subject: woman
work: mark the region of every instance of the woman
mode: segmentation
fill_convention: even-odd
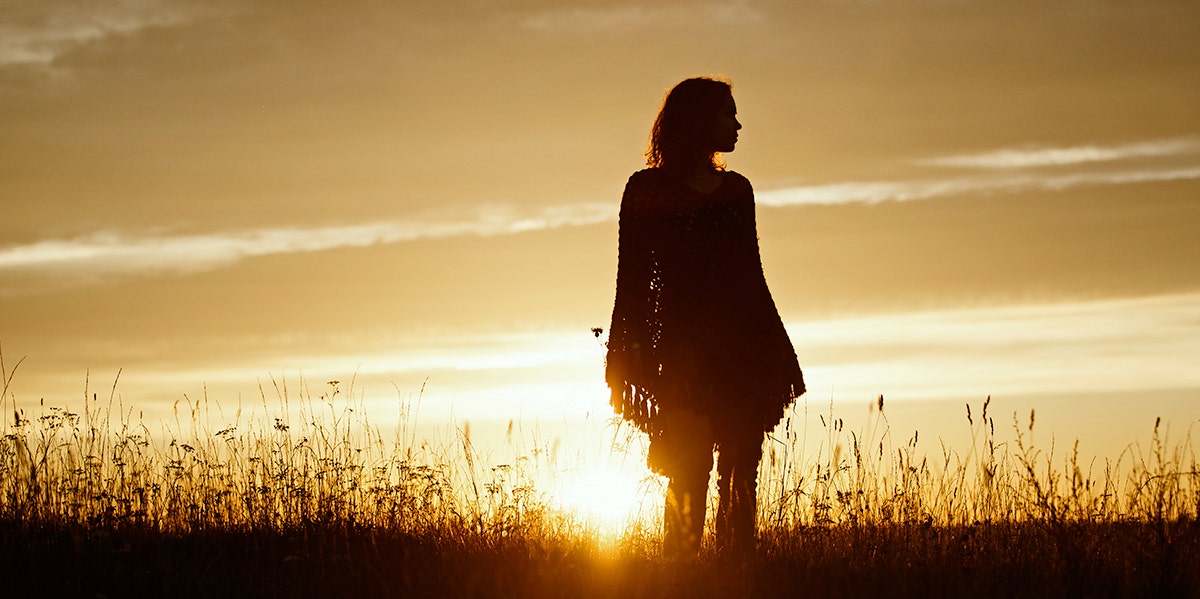
[[[650,436],[649,466],[669,478],[664,517],[664,553],[671,558],[695,557],[703,532],[709,476],[717,450],[719,502],[716,518],[716,540],[720,550],[742,553],[754,550],[757,472],[765,432],[775,428],[787,406],[806,389],[796,356],[765,282],[758,248],[752,187],[747,179],[725,168],[718,155],[733,151],[740,128],[729,82],[707,78],[691,78],[670,90],[654,123],[647,154],[649,168],[630,176],[621,202],[617,288],[607,352],[606,377],[615,410]]]

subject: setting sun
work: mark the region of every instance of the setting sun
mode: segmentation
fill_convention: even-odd
[[[594,529],[604,537],[609,538],[619,536],[630,526],[651,519],[662,503],[661,494],[656,485],[644,485],[637,472],[626,470],[610,465],[600,465],[570,472],[564,475],[559,499],[562,509],[580,517],[585,525]],[[656,489],[646,488],[652,486]]]

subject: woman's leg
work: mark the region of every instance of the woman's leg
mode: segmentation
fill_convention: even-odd
[[[698,553],[703,535],[709,477],[712,469],[714,440],[708,419],[688,410],[678,410],[668,416],[663,437],[651,443],[652,465],[668,476],[669,480],[664,510],[664,555],[669,558],[692,558]]]
[[[708,471],[701,474],[694,472],[686,474],[680,473],[670,479],[667,491],[664,513],[664,556],[670,559],[694,557],[698,553],[703,535],[706,509],[706,499],[708,484]]]
[[[718,440],[718,456],[717,461],[719,500],[716,518],[716,541],[720,550],[745,555],[753,553],[755,543],[757,500],[757,472],[762,453],[763,432],[755,427],[737,431],[729,431]]]

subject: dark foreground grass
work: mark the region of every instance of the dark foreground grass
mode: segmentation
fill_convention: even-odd
[[[736,563],[706,552],[693,564],[670,564],[657,557],[652,540],[638,538],[607,552],[582,537],[546,538],[514,530],[505,535],[454,530],[415,533],[375,528],[317,525],[277,531],[195,531],[182,535],[133,526],[110,529],[9,521],[2,524],[0,566],[5,596],[128,597],[616,597],[1189,597],[1200,596],[1200,527],[1195,523],[998,523],[948,527],[917,525],[801,527],[764,533],[756,557]]]
[[[769,438],[760,477],[760,542],[756,554],[739,562],[706,551],[693,563],[670,563],[659,553],[658,523],[642,520],[615,537],[558,505],[544,483],[564,468],[552,446],[536,443],[511,463],[493,464],[475,448],[465,425],[448,445],[432,446],[411,434],[413,406],[401,403],[398,434],[388,440],[366,419],[363,403],[331,381],[321,394],[301,382],[299,396],[280,380],[274,401],[263,392],[262,413],[209,424],[207,399],[178,405],[175,421],[146,425],[110,395],[107,402],[88,394],[79,408],[25,405],[9,393],[11,374],[0,364],[0,593],[0,597],[528,597],[1200,597],[1200,471],[1189,428],[1181,442],[1171,442],[1157,422],[1149,446],[1132,445],[1115,460],[1083,463],[1075,446],[1064,455],[1032,445],[1034,417],[1013,420],[1014,440],[998,439],[987,401],[965,416],[973,436],[969,447],[924,451],[917,437],[893,441],[880,396],[864,429],[850,432],[832,412],[809,419],[806,404]],[[661,480],[641,491],[648,499],[662,498]],[[809,429],[822,441],[814,454],[803,440]]]

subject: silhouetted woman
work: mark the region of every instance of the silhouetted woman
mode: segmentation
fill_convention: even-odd
[[[777,426],[786,407],[805,390],[801,370],[764,278],[757,240],[753,191],[748,179],[725,169],[717,154],[734,151],[740,127],[729,82],[695,77],[679,83],[668,94],[652,127],[647,168],[630,176],[621,202],[617,290],[608,343],[606,377],[616,411],[650,436],[649,466],[669,478],[665,512],[664,553],[669,557],[691,557],[697,553],[703,532],[709,476],[717,451],[719,502],[716,518],[716,541],[722,552],[749,553],[754,548],[757,474],[765,432]]]

